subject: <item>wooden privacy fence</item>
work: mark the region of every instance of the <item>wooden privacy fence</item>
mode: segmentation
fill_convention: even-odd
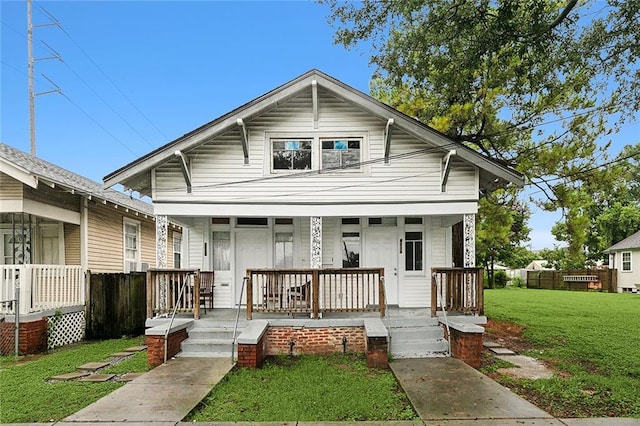
[[[613,292],[617,291],[617,269],[577,269],[575,270],[564,270],[558,271],[554,270],[532,271],[527,271],[527,288],[563,290],[573,290],[582,291],[595,290]]]
[[[384,268],[339,268],[335,269],[247,269],[247,285],[246,292],[247,318],[251,320],[253,312],[280,312],[294,314],[299,313],[310,314],[317,319],[320,313],[339,312],[356,312],[379,311],[381,317],[385,315],[386,298],[384,284]]]
[[[113,273],[89,274],[88,281],[86,314],[86,338],[91,339],[98,339],[117,338],[127,335],[139,335],[144,333],[146,315],[146,281],[144,272],[133,274]]]
[[[432,268],[431,301],[431,312],[432,316],[436,315],[438,311],[457,312],[483,315],[484,311],[483,292],[484,288],[483,281],[483,268]]]

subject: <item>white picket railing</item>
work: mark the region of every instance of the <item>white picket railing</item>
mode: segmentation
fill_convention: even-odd
[[[72,265],[0,265],[0,301],[6,301],[15,299],[16,287],[20,288],[20,313],[23,314],[71,306],[83,305],[85,300],[85,270],[82,266]],[[0,307],[0,314],[11,314],[16,310],[11,304],[3,303]]]

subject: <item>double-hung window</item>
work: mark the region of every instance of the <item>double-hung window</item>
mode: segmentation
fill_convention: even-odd
[[[356,170],[360,170],[361,152],[361,141],[358,139],[332,139],[330,140],[324,139],[321,141],[322,153],[321,157],[323,170],[330,169],[336,169],[347,168]]]
[[[124,219],[124,250],[125,272],[138,270],[137,266],[140,259],[140,226],[139,222],[130,220]]]
[[[181,268],[181,263],[182,241],[182,235],[179,233],[173,233],[173,254],[174,268],[179,269]]]
[[[272,142],[272,166],[274,171],[283,170],[307,170],[311,169],[312,163],[312,140],[308,139],[274,139]]]
[[[632,269],[631,252],[622,252],[622,271],[624,272],[628,272],[632,271]]]

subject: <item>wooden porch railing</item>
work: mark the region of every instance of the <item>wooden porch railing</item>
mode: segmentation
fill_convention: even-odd
[[[0,265],[0,301],[15,300],[16,288],[19,288],[20,302],[20,313],[24,314],[32,312],[37,312],[65,307],[83,305],[85,301],[85,275],[86,271],[82,266],[73,265],[24,264],[26,265]],[[0,304],[0,314],[11,314],[15,313],[15,307],[10,304]]]
[[[201,272],[197,269],[150,269],[146,272],[147,300],[147,318],[159,315],[171,314],[175,308],[178,313],[193,312],[194,318],[198,319],[200,316],[199,308],[200,304],[200,276]],[[184,287],[182,295],[180,297],[180,290]]]
[[[379,311],[381,316],[385,316],[384,268],[343,268],[339,269],[247,269],[247,318],[251,320],[253,312],[278,312],[294,314],[299,313],[310,314],[317,319],[320,313],[337,312],[356,312]]]
[[[433,317],[440,311],[444,308],[448,312],[468,313],[479,315],[484,315],[483,284],[483,268],[432,268],[431,301],[431,313]]]

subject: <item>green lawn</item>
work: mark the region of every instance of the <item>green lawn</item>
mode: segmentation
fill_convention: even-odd
[[[268,362],[259,370],[240,369],[232,371],[222,382],[215,386],[207,397],[184,421],[371,421],[410,420],[418,418],[407,398],[400,389],[391,371],[368,369],[363,355],[343,355],[339,354],[325,357],[311,356],[268,358]]]
[[[17,359],[13,357],[0,357],[0,423],[22,423],[58,421],[86,406],[119,387],[123,383],[111,382],[99,383],[77,382],[63,382],[49,383],[48,379],[55,375],[72,372],[79,366],[88,362],[107,361],[110,354],[121,351],[129,347],[143,344],[144,338],[130,338],[79,344],[56,350],[44,355],[21,357]],[[130,372],[148,371],[146,363],[146,352],[139,352],[130,359],[106,369],[102,372],[119,374]]]
[[[551,379],[535,380],[517,380],[504,377],[498,378],[505,384],[552,414],[572,417],[625,416],[640,417],[640,295],[524,289],[485,290],[485,311],[488,318],[513,322],[525,326],[524,337],[537,348],[528,354],[552,364],[560,374]]]

